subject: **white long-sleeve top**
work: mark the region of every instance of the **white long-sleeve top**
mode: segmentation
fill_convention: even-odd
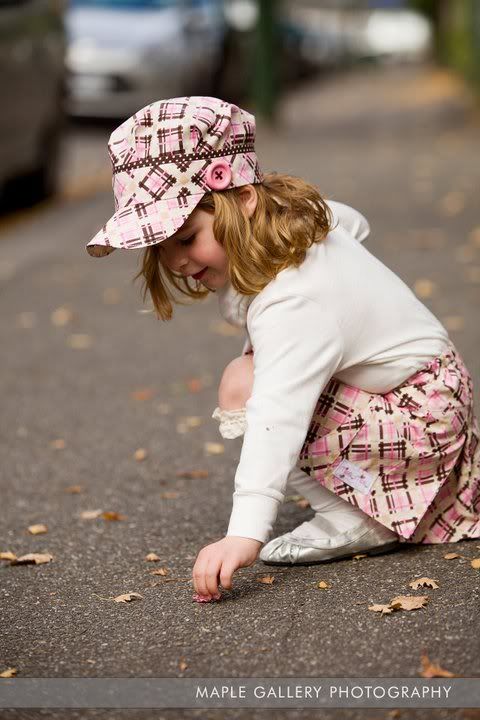
[[[334,217],[334,227],[323,241],[311,246],[301,267],[285,269],[257,295],[250,297],[240,296],[230,285],[217,292],[221,314],[229,323],[246,328],[254,353],[254,380],[252,394],[246,405],[247,426],[235,479],[232,510],[227,535],[243,536],[266,542],[284,497],[288,475],[295,465],[304,442],[318,397],[332,377],[372,393],[385,393],[397,386],[445,349],[448,339],[448,332],[400,278],[367,250],[361,243],[369,234],[370,228],[365,218],[355,210],[340,203],[328,201]]]

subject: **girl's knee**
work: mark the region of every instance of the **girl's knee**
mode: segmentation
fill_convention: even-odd
[[[250,354],[236,358],[227,365],[224,371],[220,382],[218,394],[219,398],[219,407],[224,410],[234,410],[244,407],[251,394],[253,385],[253,356]]]

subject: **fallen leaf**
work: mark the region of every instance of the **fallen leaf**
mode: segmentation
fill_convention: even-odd
[[[113,598],[114,601],[118,603],[122,603],[131,602],[131,601],[143,599],[143,595],[142,597],[139,593],[134,592],[130,592],[128,593],[122,594]]]
[[[42,524],[34,524],[28,527],[28,532],[33,535],[48,533],[48,529],[46,525]]]
[[[53,560],[53,556],[48,553],[30,553],[19,557],[12,561],[12,564],[43,564],[51,562]]]
[[[87,334],[82,334],[79,333],[70,335],[67,339],[67,344],[70,348],[78,350],[83,350],[88,349],[93,345],[93,340],[91,336]]]
[[[396,709],[392,710],[387,713],[387,718],[390,720],[396,720],[401,717],[401,713],[400,710]]]
[[[320,589],[328,589],[332,587],[332,585],[328,582],[323,580],[318,582],[317,587]]]
[[[192,378],[188,380],[187,379],[186,385],[190,393],[196,393],[200,392],[203,388],[203,384],[200,378]]]
[[[120,303],[121,296],[120,291],[116,288],[106,288],[103,292],[103,302],[108,305],[112,305]]]
[[[29,329],[33,328],[36,322],[36,316],[34,312],[22,312],[17,315],[17,325],[24,329]]]
[[[82,511],[80,514],[80,518],[83,519],[88,520],[95,519],[101,516],[102,512],[102,510],[98,509],[94,510],[90,510]]]
[[[153,388],[142,388],[131,392],[130,396],[133,399],[141,402],[149,400],[154,396],[155,392]]]
[[[473,569],[480,569],[480,558],[476,558],[472,560],[471,561],[471,565]]]
[[[211,442],[207,442],[204,446],[206,454],[214,455],[223,454],[224,452],[224,445],[221,443]]]
[[[209,475],[208,471],[204,470],[193,470],[189,471],[176,471],[176,478],[196,479],[200,479],[207,478]]]
[[[188,417],[181,418],[177,424],[176,428],[178,433],[183,434],[189,431],[190,429],[198,427],[202,424],[203,420],[201,417],[195,416],[190,416]]]
[[[452,673],[442,668],[437,664],[432,663],[425,653],[421,655],[422,670],[420,674],[423,678],[446,677],[457,677]]]
[[[101,516],[104,520],[109,521],[118,521],[125,520],[126,516],[115,511],[105,511],[101,513]]]
[[[414,292],[419,298],[424,299],[431,297],[434,293],[436,289],[436,286],[434,282],[426,278],[422,278],[415,281],[414,286]]]
[[[420,587],[429,587],[435,589],[437,589],[439,586],[436,581],[426,577],[421,578],[417,579],[410,582],[409,585],[413,590],[417,590]]]
[[[17,674],[17,669],[12,667],[10,667],[0,673],[0,678],[11,678],[16,676]]]
[[[286,503],[293,502],[297,502],[303,499],[301,495],[288,495],[287,497],[286,495],[284,502]]]
[[[368,554],[356,554],[358,555],[354,555],[352,559],[356,561],[359,560],[363,559],[368,557]]]
[[[476,257],[475,249],[469,245],[462,245],[457,247],[455,253],[455,257],[457,262],[465,264],[470,263],[474,261]]]
[[[179,497],[180,493],[176,491],[166,491],[160,494],[161,499],[162,498],[169,499],[175,499]]]
[[[9,551],[5,551],[7,552],[0,552],[0,560],[10,561],[18,559],[17,558],[17,556],[13,553]]]
[[[195,602],[200,603],[204,603],[215,602],[221,599],[221,595],[219,592],[218,594],[211,597],[206,597],[196,593],[192,596],[192,601]]]
[[[429,596],[410,596],[398,596],[390,601],[390,606],[394,609],[401,609],[409,611],[424,608],[429,601]]]
[[[145,558],[146,561],[151,562],[156,562],[160,560],[160,557],[154,553],[152,552],[148,554],[147,554]]]
[[[444,559],[449,560],[460,558],[464,557],[463,556],[457,553],[453,552],[452,553],[448,553],[444,555]]]
[[[185,671],[188,667],[188,665],[183,659],[179,661],[179,669],[181,672]]]
[[[376,612],[380,612],[383,614],[388,614],[393,612],[393,608],[389,605],[381,604],[375,604],[373,605],[368,607],[368,611],[369,610]]]
[[[150,570],[150,574],[160,576],[166,576],[169,572],[168,568],[166,567],[160,567],[162,568],[155,569],[151,571]]]
[[[51,320],[52,324],[58,327],[62,327],[65,326],[71,322],[73,318],[73,313],[71,309],[65,306],[63,306],[58,308],[51,313]]]
[[[273,584],[275,579],[274,576],[270,575],[265,576],[260,578],[257,578],[257,581],[263,584],[267,584],[269,585]]]
[[[84,489],[83,486],[77,485],[72,485],[74,486],[69,486],[64,489],[65,492],[72,494],[78,494],[82,493]]]
[[[143,448],[138,448],[134,453],[134,459],[138,462],[144,461],[148,456],[148,454],[147,450]]]
[[[66,446],[65,440],[61,438],[59,438],[52,441],[51,441],[50,445],[52,448],[57,450],[64,449]]]

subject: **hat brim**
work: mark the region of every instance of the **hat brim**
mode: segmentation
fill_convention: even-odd
[[[205,193],[200,193],[169,199],[149,202],[133,203],[116,211],[103,227],[85,247],[89,255],[93,257],[103,257],[109,255],[116,249],[125,249],[130,250],[143,248],[160,243],[173,235],[186,221]]]

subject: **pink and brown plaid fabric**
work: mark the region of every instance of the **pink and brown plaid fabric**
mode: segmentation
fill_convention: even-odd
[[[108,143],[109,152],[113,167],[113,187],[116,212],[86,246],[88,253],[96,258],[107,255],[117,248],[137,249],[161,242],[175,233],[183,224],[206,192],[262,182],[262,176],[254,149],[255,131],[255,117],[236,106],[213,97],[180,97],[154,103],[137,112],[113,132]]]
[[[401,541],[413,543],[449,543],[471,538],[480,538],[480,451],[479,428],[473,409],[473,385],[471,377],[459,353],[450,341],[445,352],[412,376],[400,386],[385,394],[371,394],[332,378],[318,401],[300,457],[299,466],[324,486],[398,534]],[[360,485],[366,477],[369,481],[364,488]],[[353,473],[345,475],[345,468]]]

